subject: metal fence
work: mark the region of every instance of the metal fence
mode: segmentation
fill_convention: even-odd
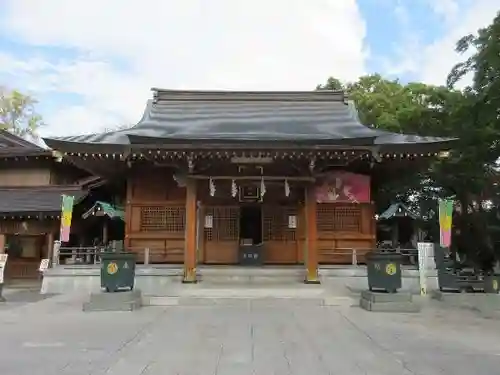
[[[56,254],[56,264],[77,265],[83,265],[100,264],[100,254],[105,251],[105,247],[99,246],[93,247],[60,247],[58,252]]]

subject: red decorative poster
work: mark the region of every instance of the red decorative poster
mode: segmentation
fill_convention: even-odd
[[[356,203],[363,203],[370,202],[370,178],[369,176],[347,172],[332,172],[325,176],[316,189],[316,199],[318,203],[331,203],[335,202]]]

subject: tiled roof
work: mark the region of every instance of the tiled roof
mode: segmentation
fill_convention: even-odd
[[[0,129],[0,147],[16,147],[29,149],[33,149],[44,150],[41,147],[25,139],[6,130]]]
[[[81,201],[87,194],[87,192],[76,188],[58,187],[45,187],[13,188],[0,188],[0,214],[7,214],[11,213],[18,214],[35,214],[51,212],[61,212],[62,200],[61,196],[64,194],[75,196],[75,203]]]
[[[59,140],[73,143],[137,144],[156,137],[160,143],[183,141],[210,141],[215,140],[224,142],[255,141],[327,142],[333,144],[362,138],[363,145],[391,145],[446,142],[450,139],[389,133],[366,126],[359,121],[354,102],[347,102],[343,93],[331,91],[281,92],[181,91],[154,89],[154,99],[149,101],[143,116],[139,123],[129,129],[106,133],[56,138]],[[52,147],[60,147],[61,143],[45,139],[46,143]]]
[[[5,130],[0,130],[0,158],[32,157],[41,156],[51,156],[51,151],[43,148],[35,144],[9,132]]]

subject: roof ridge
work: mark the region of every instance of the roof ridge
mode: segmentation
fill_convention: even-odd
[[[332,90],[298,91],[248,91],[226,90],[177,90],[156,88],[152,88],[153,94],[153,102],[156,103],[159,101],[198,101],[202,100],[225,101],[294,101],[317,101],[346,102],[346,94],[340,90],[336,91]]]

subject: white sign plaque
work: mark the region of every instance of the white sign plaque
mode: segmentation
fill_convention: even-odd
[[[4,275],[5,267],[7,262],[8,256],[8,254],[0,254],[0,284],[3,284],[4,280]]]
[[[39,272],[44,272],[48,269],[49,263],[49,259],[47,258],[43,259],[42,259],[39,266]]]
[[[205,218],[204,228],[213,228],[213,216],[211,215],[206,215]]]
[[[288,218],[288,228],[292,229],[296,229],[297,227],[297,217],[294,215],[289,215]]]
[[[418,242],[417,246],[418,250],[419,278],[420,284],[420,295],[427,295],[427,272],[429,265],[429,258],[433,259],[433,255],[434,247],[433,243]]]

